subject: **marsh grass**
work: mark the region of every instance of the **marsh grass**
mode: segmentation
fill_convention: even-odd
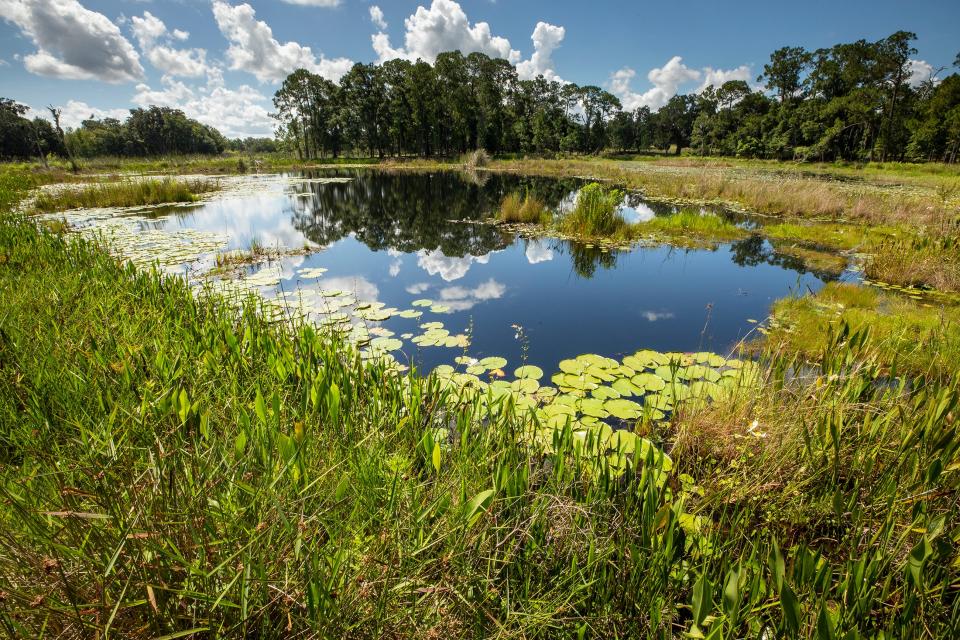
[[[855,220],[872,224],[900,224],[920,227],[937,223],[950,216],[958,204],[957,200],[943,201],[937,188],[944,183],[951,184],[958,179],[953,169],[922,171],[911,176],[876,168],[868,174],[871,179],[858,186],[805,173],[802,166],[773,162],[764,163],[744,162],[731,159],[692,159],[682,158],[628,162],[594,159],[560,160],[501,160],[490,164],[493,171],[551,176],[586,176],[611,182],[629,189],[643,190],[648,196],[703,202],[731,203],[749,211],[777,216],[821,220]],[[911,181],[908,189],[888,182],[905,180]]]
[[[257,303],[193,295],[185,282],[121,265],[96,245],[9,217],[0,220],[0,623],[11,637],[357,637],[698,637],[951,637],[960,624],[956,595],[960,435],[957,382],[944,376],[892,382],[871,336],[842,323],[826,326],[804,361],[769,344],[761,382],[683,411],[663,426],[631,425],[671,452],[676,466],[667,477],[651,456],[625,453],[626,474],[619,478],[590,460],[568,427],[552,430],[548,451],[523,445],[531,417],[507,404],[460,401],[434,377],[400,376],[377,363],[363,363],[349,345],[306,326],[268,323]],[[839,301],[869,310],[877,301],[867,293],[838,290]]]
[[[865,269],[866,274],[869,278],[887,283],[908,286],[922,286],[948,292],[960,292],[960,236],[935,237],[925,236],[916,237],[890,240],[879,243],[871,249],[872,256]]]
[[[899,368],[898,374],[921,375],[948,380],[955,376],[960,358],[960,308],[923,303],[903,295],[884,292],[874,288],[844,283],[829,283],[817,294],[781,299],[774,304],[772,312],[774,320],[766,338],[767,342],[795,353],[813,356],[821,349],[823,337],[830,330],[842,324],[870,331],[873,360],[887,369]]]
[[[646,222],[636,225],[639,231],[656,233],[668,236],[691,237],[700,239],[729,240],[745,237],[749,232],[717,214],[705,213],[691,209],[685,209],[674,214],[666,216],[657,216]]]
[[[562,232],[585,238],[613,238],[622,234],[628,226],[619,209],[623,199],[623,192],[617,189],[609,189],[595,182],[586,185],[580,189],[574,208],[559,219],[558,226]]]
[[[553,218],[542,201],[528,192],[522,197],[516,193],[511,193],[504,198],[496,216],[499,221],[507,223],[542,224],[549,224]]]
[[[33,203],[33,209],[38,212],[47,213],[79,208],[145,206],[167,203],[183,203],[196,201],[199,195],[220,189],[219,182],[205,179],[189,180],[164,178],[154,179],[123,180],[115,182],[104,182],[86,186],[78,189],[67,187],[54,191],[45,191],[38,194]]]

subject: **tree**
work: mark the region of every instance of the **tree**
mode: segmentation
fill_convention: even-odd
[[[764,65],[764,72],[757,78],[757,82],[765,82],[768,89],[774,90],[777,94],[780,102],[783,103],[797,95],[801,87],[801,77],[804,71],[811,61],[811,54],[801,47],[783,47],[773,52],[770,57],[770,63]]]

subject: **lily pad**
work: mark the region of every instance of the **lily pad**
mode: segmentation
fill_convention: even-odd
[[[501,369],[507,365],[507,359],[497,356],[490,356],[482,359],[477,363],[488,369]]]
[[[518,367],[514,372],[515,377],[519,379],[526,379],[539,380],[543,377],[544,373],[542,369],[536,366],[529,365]],[[505,366],[505,364],[501,366]]]
[[[622,420],[634,420],[640,417],[642,410],[642,406],[635,402],[624,399],[609,399],[604,404],[604,409],[611,415]]]

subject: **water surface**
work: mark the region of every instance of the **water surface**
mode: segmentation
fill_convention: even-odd
[[[553,239],[524,239],[483,221],[490,219],[506,193],[534,194],[555,211],[563,211],[573,203],[581,181],[484,174],[472,177],[454,173],[392,173],[361,169],[262,177],[262,190],[184,208],[155,211],[141,226],[164,230],[198,229],[226,235],[230,248],[244,249],[254,241],[269,247],[309,248],[308,253],[279,260],[282,277],[279,289],[290,292],[301,286],[349,291],[357,298],[405,310],[417,299],[428,299],[450,310],[444,314],[425,311],[419,319],[393,317],[381,323],[368,323],[400,334],[421,334],[420,323],[438,320],[453,334],[466,333],[471,337],[470,356],[506,356],[512,369],[524,360],[553,372],[559,360],[587,352],[616,357],[644,348],[662,351],[710,351],[725,353],[767,315],[772,301],[794,292],[817,291],[830,276],[808,272],[799,261],[778,254],[758,236],[704,250],[682,250],[665,246],[608,252],[582,244]],[[463,349],[443,347],[419,347],[406,341],[398,360],[411,358],[428,367],[451,362]],[[644,200],[635,194],[626,197],[623,213],[634,222],[672,213],[674,207]],[[319,280],[301,278],[296,272],[317,267],[328,269]]]

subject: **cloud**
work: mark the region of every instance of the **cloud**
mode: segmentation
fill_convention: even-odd
[[[406,292],[412,295],[419,295],[423,293],[429,289],[432,286],[428,283],[420,282],[422,283],[415,283],[405,288]]]
[[[387,35],[381,32],[372,36],[373,47],[379,58],[379,62],[395,58],[404,58],[412,61],[420,58],[432,64],[439,53],[458,49],[465,55],[472,52],[481,52],[494,57],[503,58],[515,63],[520,60],[520,53],[512,49],[508,39],[493,35],[487,22],[478,22],[471,25],[461,6],[453,0],[432,0],[430,8],[419,6],[413,15],[405,20],[404,48],[393,48]]]
[[[460,286],[446,287],[439,292],[443,304],[457,311],[468,310],[480,302],[501,298],[506,291],[506,286],[491,278],[473,289]]]
[[[726,82],[734,80],[741,80],[746,82],[750,82],[754,75],[751,69],[748,65],[742,65],[733,69],[726,70],[720,69],[714,69],[708,66],[703,68],[703,82],[697,90],[698,93],[703,91],[708,87],[712,86],[716,88],[720,87]]]
[[[182,109],[186,115],[216,128],[227,137],[272,136],[275,121],[270,117],[269,98],[247,84],[232,88],[225,87],[219,70],[211,68],[206,85],[192,87],[166,76],[161,81],[162,89],[154,89],[146,84],[139,84],[131,102],[140,106],[158,105]]]
[[[310,48],[292,41],[281,44],[273,36],[272,29],[266,22],[255,19],[255,9],[246,3],[235,6],[221,0],[213,0],[213,12],[218,28],[230,43],[227,53],[231,69],[249,72],[261,82],[278,82],[296,69],[303,68],[336,82],[350,69],[354,62],[346,58],[328,59],[321,54],[318,60]]]
[[[525,253],[527,259],[529,264],[536,264],[542,262],[549,261],[554,258],[554,251],[546,241],[542,240],[532,240],[527,243]]]
[[[0,15],[5,20],[16,25],[39,48],[36,52],[23,57],[25,69],[35,74],[67,79],[94,79],[114,83],[133,81],[143,77],[144,71],[135,48],[121,33],[117,25],[104,15],[87,9],[76,0],[0,0]]]
[[[381,31],[387,29],[388,26],[383,13],[380,7],[376,5],[372,5],[369,9],[370,18],[373,24]]]
[[[421,249],[418,253],[418,265],[430,275],[438,275],[447,282],[458,280],[466,275],[473,263],[486,264],[489,260],[489,254],[476,257],[468,255],[461,258],[453,257],[448,257],[439,250],[426,251]]]
[[[183,41],[190,36],[187,32],[176,30],[171,34],[161,20],[146,10],[142,17],[134,16],[131,20],[133,34],[137,40],[141,50],[153,66],[167,75],[175,76],[196,77],[203,76],[208,66],[206,59],[206,50],[198,48],[184,49],[176,49],[169,46],[173,38]]]
[[[932,78],[935,70],[933,66],[924,60],[910,59],[908,63],[910,74],[908,81],[909,85],[914,88],[918,87],[924,82]]]
[[[675,314],[672,312],[670,312],[643,311],[640,315],[650,322],[654,322],[662,320],[674,318]]]
[[[516,66],[519,78],[526,80],[533,79],[539,75],[543,75],[546,79],[563,82],[553,69],[552,53],[559,47],[565,36],[565,28],[544,22],[538,22],[531,37],[534,45],[534,52],[529,60],[520,61]]]
[[[391,263],[388,270],[390,276],[395,277],[399,274],[402,264],[402,259],[396,257]]]
[[[644,105],[655,111],[661,108],[675,95],[679,93],[681,87],[691,82],[704,80],[695,92],[700,92],[708,86],[719,86],[730,80],[748,80],[753,76],[749,66],[744,65],[728,70],[705,67],[701,70],[693,69],[685,66],[681,56],[673,56],[663,67],[651,69],[646,76],[653,87],[641,94],[632,90],[631,84],[636,75],[636,71],[629,67],[624,67],[611,74],[609,84],[610,91],[620,99],[624,109],[633,110]]]
[[[684,65],[680,56],[673,56],[663,67],[651,69],[647,75],[648,80],[655,86],[642,94],[634,93],[630,88],[630,84],[636,73],[632,68],[625,67],[612,74],[610,84],[612,92],[619,97],[625,109],[632,110],[642,106],[648,106],[653,110],[657,110],[666,104],[672,96],[676,94],[682,84],[700,79],[700,72],[689,68]]]
[[[66,128],[76,128],[85,120],[92,118],[96,119],[113,118],[123,121],[129,114],[128,109],[100,109],[81,101],[69,100],[66,104],[61,106],[61,124]],[[51,116],[47,109],[38,110],[31,108],[27,116],[31,118],[39,117],[50,120]]]

